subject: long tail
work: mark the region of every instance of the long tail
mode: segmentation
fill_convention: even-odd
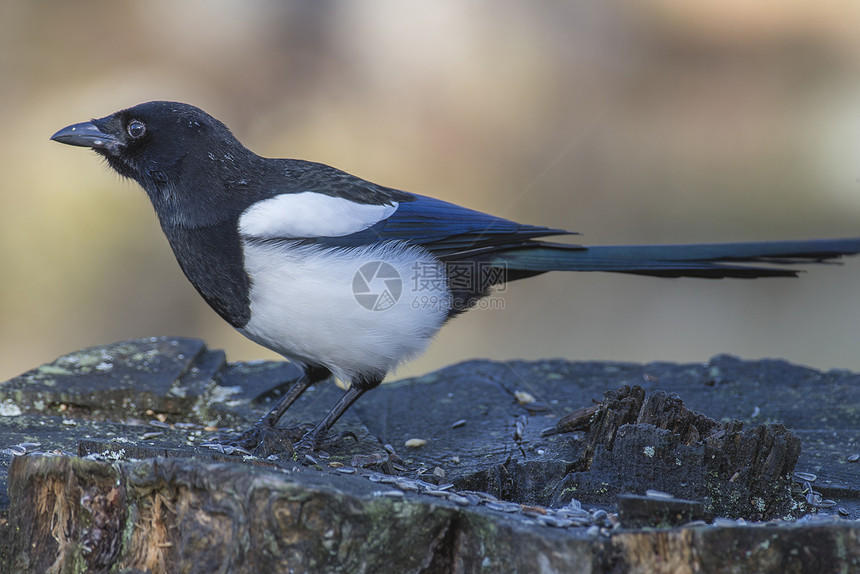
[[[838,257],[860,253],[860,237],[847,239],[702,244],[614,246],[576,246],[545,242],[536,243],[526,248],[518,248],[496,253],[493,262],[510,270],[522,272],[523,276],[550,271],[604,271],[665,277],[746,278],[781,276],[798,276],[799,270],[787,266],[829,262]]]

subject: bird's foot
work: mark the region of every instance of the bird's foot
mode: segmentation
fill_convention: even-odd
[[[235,454],[252,455],[263,457],[295,450],[294,444],[302,438],[313,426],[309,424],[302,424],[287,428],[281,428],[275,427],[261,420],[256,423],[250,428],[238,435],[228,435],[218,437],[210,443],[203,445],[225,454]]]
[[[222,436],[204,445],[223,454],[230,454],[253,455],[260,457],[266,457],[283,453],[308,454],[340,446],[346,438],[351,438],[358,443],[358,438],[352,431],[345,431],[333,436],[319,435],[311,424],[301,424],[286,428],[274,427],[260,420],[247,430],[236,436]]]
[[[295,452],[300,453],[307,454],[340,446],[346,438],[352,438],[357,444],[358,440],[357,435],[350,431],[345,431],[333,436],[324,435],[320,436],[311,429],[302,436],[302,437],[294,446]]]

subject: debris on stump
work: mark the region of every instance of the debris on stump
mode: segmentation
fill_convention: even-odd
[[[677,497],[701,501],[710,515],[740,517],[749,520],[762,520],[791,515],[797,508],[791,496],[792,474],[801,450],[801,440],[780,424],[767,424],[750,427],[739,421],[720,422],[686,408],[678,395],[657,390],[646,396],[644,389],[634,385],[607,392],[602,403],[578,410],[560,419],[552,433],[585,431],[582,457],[562,480],[554,503],[561,504],[572,498],[587,502],[605,502],[624,493],[639,493],[652,489],[668,492]]]

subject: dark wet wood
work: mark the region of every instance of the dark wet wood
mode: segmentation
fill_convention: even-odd
[[[217,564],[234,564],[233,572],[277,570],[285,565],[307,571],[368,571],[400,565],[403,571],[480,571],[488,558],[497,569],[526,571],[538,562],[568,572],[572,563],[589,570],[684,572],[708,565],[707,571],[850,571],[858,566],[860,526],[847,518],[860,517],[860,460],[860,395],[860,375],[839,371],[825,373],[777,361],[745,361],[723,356],[701,365],[547,361],[467,362],[418,378],[385,385],[363,397],[334,428],[360,437],[311,460],[285,455],[268,460],[245,458],[200,446],[229,428],[242,429],[263,413],[298,372],[284,363],[227,364],[221,351],[209,351],[200,340],[151,339],[80,351],[0,385],[0,475],[4,483],[12,459],[9,496],[0,500],[0,560],[25,572],[41,572],[56,564],[103,570],[218,571]],[[817,512],[815,518],[745,527],[718,525],[646,530],[613,527],[619,494],[642,495],[648,487],[691,500],[707,517],[783,518]],[[283,425],[317,421],[342,393],[329,382],[311,389],[284,417]],[[611,514],[570,525],[553,513],[572,499]],[[377,470],[398,475],[401,484],[372,482]],[[488,491],[501,500],[494,506],[470,490]],[[791,481],[792,456],[797,460],[796,471],[814,474]],[[657,519],[661,499],[643,499]],[[408,439],[426,440],[422,447],[406,447]],[[817,499],[802,491],[808,485],[821,494]],[[442,484],[448,496],[430,492]]]

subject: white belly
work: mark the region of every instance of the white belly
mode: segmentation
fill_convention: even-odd
[[[351,248],[335,248],[285,243],[246,243],[244,247],[245,266],[252,280],[250,295],[251,320],[239,331],[252,340],[295,361],[324,365],[343,381],[352,380],[356,375],[383,376],[403,361],[423,352],[446,318],[450,305],[443,264],[425,250],[397,242]]]

